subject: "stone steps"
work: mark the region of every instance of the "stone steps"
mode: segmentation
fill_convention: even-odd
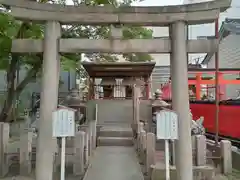
[[[103,130],[99,132],[99,136],[102,137],[132,137],[132,132],[127,130],[112,130],[108,129],[110,130],[104,130],[103,132]]]
[[[102,126],[98,134],[98,143],[97,141],[98,146],[133,146],[133,141],[132,137],[133,137],[131,128],[119,125],[114,125],[116,126]]]
[[[98,140],[98,146],[133,146],[133,142],[132,137],[99,137]]]

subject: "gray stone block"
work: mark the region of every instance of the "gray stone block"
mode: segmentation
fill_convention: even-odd
[[[204,166],[194,166],[192,170],[193,170],[194,180],[203,180],[201,179],[209,180],[213,180],[213,179],[215,176],[214,167]],[[165,164],[161,163],[156,163],[156,165],[152,165],[151,167],[152,169],[151,180],[164,180],[166,179],[165,174],[166,170],[165,169]],[[177,180],[176,166],[170,166],[170,176],[171,180]]]
[[[228,174],[232,173],[232,146],[230,141],[226,140],[222,140],[220,143],[221,152],[222,160],[222,173],[224,174]]]

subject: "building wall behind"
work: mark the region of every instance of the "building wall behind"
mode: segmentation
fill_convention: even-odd
[[[195,39],[199,36],[213,36],[215,33],[214,23],[211,24],[193,25],[189,26],[189,38],[191,39]],[[232,0],[231,8],[230,8],[226,11],[220,14],[219,21],[219,28],[224,20],[227,18],[240,18],[240,12],[239,14],[240,8],[240,1],[238,0]],[[210,1],[212,0],[184,0],[183,3],[185,4],[203,2]],[[206,54],[190,54],[188,59],[192,61],[200,56],[204,56]]]
[[[160,89],[161,84],[165,82],[166,78],[166,76],[169,76],[170,62],[170,54],[151,54],[152,58],[153,56],[153,61],[156,62],[155,68],[153,70],[151,80],[151,94],[152,94],[158,89]],[[153,27],[153,37],[156,38],[161,38],[165,37],[168,38],[169,36],[169,28],[167,27]]]
[[[220,43],[219,48],[219,68],[240,68],[240,35],[230,34],[230,35],[223,39],[222,40]],[[229,98],[236,98],[237,94],[236,91],[240,89],[240,86],[238,85],[227,85],[226,88],[226,97]],[[208,68],[215,68],[215,56],[213,56],[210,60],[208,64],[207,63]],[[228,74],[224,76],[224,78],[229,79],[234,79],[240,76],[237,74],[232,75]],[[214,90],[210,91],[214,94]]]
[[[162,84],[163,84],[169,81],[170,73],[170,66],[155,66],[155,67],[152,74],[151,92],[152,94],[158,89],[160,89],[161,85]]]
[[[152,57],[154,62],[156,62],[156,66],[168,66],[170,63],[170,55],[168,54],[151,54]],[[156,38],[169,37],[169,31],[168,27],[153,27],[151,28],[153,31],[153,37]]]

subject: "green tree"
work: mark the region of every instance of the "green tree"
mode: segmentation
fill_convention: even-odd
[[[15,54],[11,53],[11,45],[12,39],[30,38],[35,39],[43,38],[44,25],[34,24],[36,23],[23,22],[15,20],[9,13],[8,7],[3,7],[5,8],[0,15],[0,70],[6,70],[7,74],[7,94],[6,92],[3,108],[0,114],[0,122],[6,122],[10,120],[9,118],[14,105],[16,97],[18,97],[27,85],[30,82],[34,80],[39,76],[41,76],[42,54]],[[105,38],[109,37],[109,26],[77,26],[73,25],[62,28],[62,38],[90,38],[95,39],[100,37]],[[140,38],[152,38],[152,30],[140,27],[123,26],[123,35],[125,39]],[[81,71],[80,63],[81,61],[81,53],[74,54],[61,54],[61,65],[66,70],[75,69],[73,70]],[[110,4],[116,7],[121,6],[129,6],[134,0],[124,0],[121,4],[116,0],[72,0],[75,6],[82,4],[93,6],[106,4]],[[112,54],[105,54],[96,53],[92,54],[85,54],[89,59],[95,61],[117,61],[119,56]],[[123,54],[123,57],[128,61],[134,62],[139,61],[149,61],[152,59],[150,55],[138,53],[132,54]],[[16,72],[19,66],[27,68],[27,73],[24,79],[15,88]],[[51,3],[66,4],[66,0],[51,0]],[[40,0],[40,3],[45,3],[49,0]]]

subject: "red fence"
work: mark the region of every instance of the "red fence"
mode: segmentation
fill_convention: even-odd
[[[238,105],[220,105],[219,108],[219,134],[225,136],[227,136],[235,138],[240,138],[240,106]],[[193,115],[193,119],[196,119],[203,115],[204,119],[204,126],[207,130],[209,132],[214,133],[215,131],[215,114],[216,106],[215,104],[195,103],[190,103],[190,105],[191,111]]]

